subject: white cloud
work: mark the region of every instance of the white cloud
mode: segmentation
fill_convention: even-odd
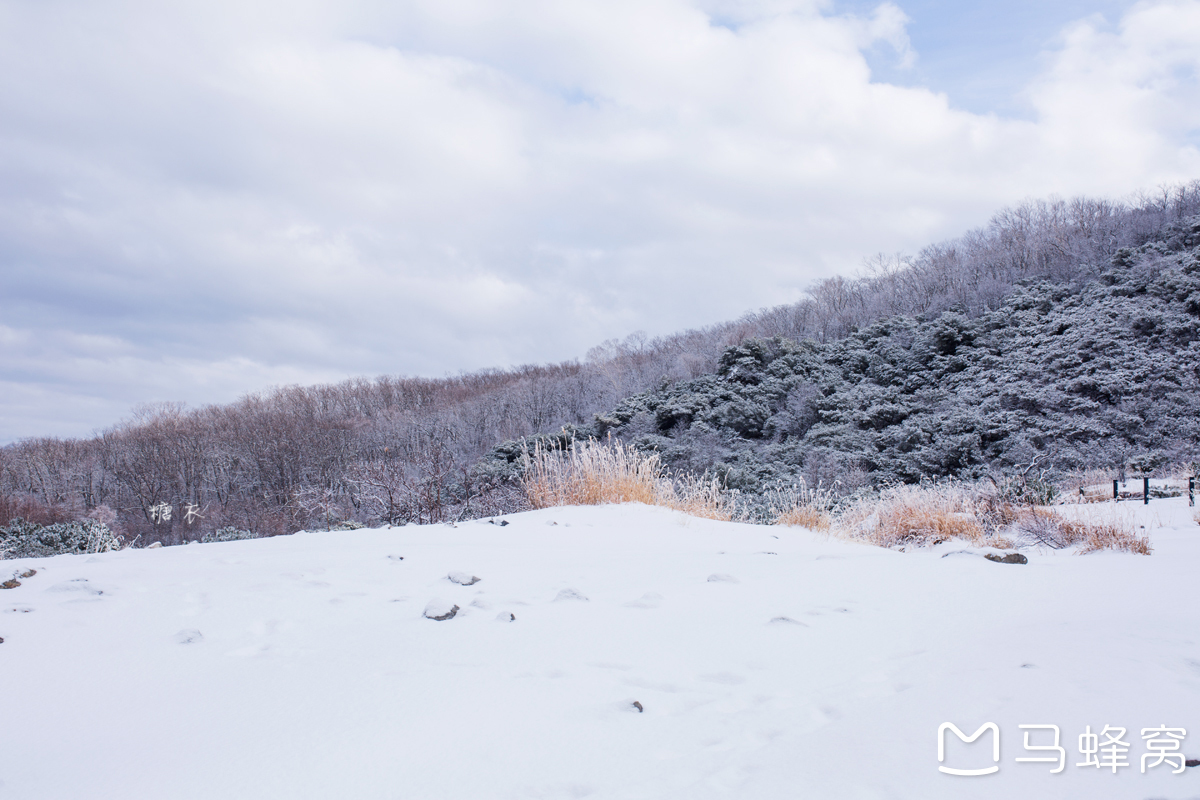
[[[6,327],[0,369],[29,397],[52,386],[62,428],[35,421],[46,434],[107,424],[113,407],[160,399],[220,401],[274,382],[389,372],[430,373],[580,356],[599,341],[639,328],[661,334],[793,299],[815,278],[850,270],[874,251],[912,250],[980,223],[1000,205],[1051,192],[1116,194],[1195,177],[1200,2],[1142,3],[1111,30],[1089,19],[1070,27],[1029,94],[1037,119],[1023,122],[956,110],[936,91],[873,83],[863,50],[884,45],[904,64],[914,60],[902,4],[884,3],[866,17],[839,16],[821,2],[637,0],[500,3],[493,0],[407,0],[403,2],[173,3],[41,1],[0,5],[0,313]],[[35,433],[27,405],[12,403],[0,419],[0,439]],[[74,383],[67,376],[83,362],[103,367]],[[117,344],[105,357],[88,336]],[[99,399],[73,410],[73,396]]]

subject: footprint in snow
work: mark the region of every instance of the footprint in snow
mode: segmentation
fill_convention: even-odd
[[[560,591],[555,598],[555,602],[569,600],[588,601],[588,598],[580,592],[572,588],[568,588]]]
[[[462,572],[452,572],[446,577],[452,582],[460,585],[467,586],[480,582],[481,578]]]
[[[58,583],[48,588],[47,591],[56,592],[68,592],[79,593],[87,595],[98,596],[104,594],[104,591],[90,584],[86,578],[79,578],[63,582]]]
[[[746,677],[728,672],[719,673],[701,675],[700,679],[707,682],[716,683],[726,685],[737,685],[746,682]]]
[[[638,599],[624,604],[625,607],[647,609],[651,609],[659,607],[663,599],[662,595],[654,592],[648,592]]]
[[[715,573],[708,576],[707,582],[715,582],[738,583],[740,582],[732,575],[720,573]]]
[[[768,624],[777,625],[794,626],[807,627],[809,625],[786,616],[778,616],[771,619]]]
[[[195,629],[186,629],[180,631],[173,636],[174,641],[179,644],[189,644],[202,642],[204,637],[200,631]]]

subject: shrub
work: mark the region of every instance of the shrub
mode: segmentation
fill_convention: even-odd
[[[230,526],[221,528],[203,535],[200,540],[203,543],[207,543],[253,539],[260,537],[253,532],[246,530],[241,530],[234,527]]]
[[[98,553],[119,550],[123,545],[121,539],[102,523],[91,520],[83,520],[43,525],[16,518],[0,530],[0,558],[35,558],[66,554]]]
[[[56,523],[69,521],[72,516],[68,509],[60,505],[53,505],[45,503],[36,497],[0,494],[0,525],[6,525],[18,519],[44,526]]]
[[[1014,503],[1028,505],[1050,505],[1058,495],[1058,488],[1047,481],[1038,479],[1029,480],[1022,476],[1015,476],[1004,479],[999,485],[999,492],[1003,498]]]

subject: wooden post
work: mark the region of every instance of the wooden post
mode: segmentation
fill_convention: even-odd
[[[1144,504],[1148,504],[1149,500],[1150,479],[1148,477],[1144,477],[1143,481],[1144,491]]]
[[[1113,479],[1113,495],[1114,501],[1119,500],[1119,482],[1117,479]]]
[[[1194,508],[1195,502],[1195,476],[1189,478],[1189,484],[1188,488],[1189,496],[1189,506]]]

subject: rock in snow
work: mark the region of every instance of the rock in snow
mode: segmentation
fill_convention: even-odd
[[[984,557],[988,560],[998,563],[1011,564],[1026,564],[1028,561],[1027,557],[1019,553],[1013,552],[1002,556],[992,553],[987,553]]]
[[[457,584],[465,586],[473,585],[481,580],[479,577],[462,572],[452,572],[447,575],[449,581]]]
[[[424,617],[436,621],[443,621],[451,619],[455,617],[459,610],[459,606],[448,603],[439,599],[434,599],[429,602],[424,611]]]

